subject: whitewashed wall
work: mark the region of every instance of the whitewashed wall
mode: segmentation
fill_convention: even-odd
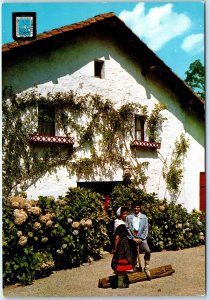
[[[185,162],[185,173],[182,190],[178,201],[183,204],[189,211],[194,208],[199,209],[199,173],[204,171],[204,123],[195,115],[187,113],[181,108],[176,96],[158,84],[142,76],[140,68],[137,63],[126,54],[112,41],[105,39],[100,40],[93,35],[76,39],[64,45],[59,49],[49,52],[43,53],[41,49],[35,53],[26,54],[21,57],[13,58],[3,70],[3,86],[9,82],[17,92],[36,87],[43,95],[50,91],[51,92],[73,90],[81,94],[92,93],[96,93],[101,94],[113,101],[117,107],[128,102],[135,102],[147,105],[149,113],[153,108],[155,103],[161,102],[168,105],[168,110],[164,110],[163,114],[167,119],[163,124],[162,128],[161,143],[161,148],[158,155],[153,151],[137,151],[137,160],[141,162],[145,161],[149,161],[148,176],[150,177],[146,186],[147,192],[156,192],[160,198],[169,197],[166,191],[165,183],[162,177],[162,169],[163,165],[160,156],[165,157],[169,163],[174,146],[174,141],[184,132],[190,140],[190,145]],[[65,168],[58,168],[57,174],[47,174],[26,191],[29,198],[36,198],[40,195],[63,195],[69,186],[77,186],[77,181],[76,177],[70,178]],[[94,78],[94,59],[102,59],[105,61],[104,70],[104,79]],[[122,180],[122,170],[118,171],[112,180]],[[57,131],[55,135],[62,135],[62,132]],[[12,74],[18,74],[15,78]],[[111,180],[107,178],[103,180]]]

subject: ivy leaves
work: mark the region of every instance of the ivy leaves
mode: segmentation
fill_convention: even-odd
[[[159,129],[165,119],[160,113],[162,110],[166,109],[166,106],[163,104],[155,104],[155,106],[153,110],[147,120],[147,130],[148,140],[151,142],[157,142],[159,137]]]
[[[4,156],[3,160],[4,178],[4,195],[6,196],[12,193],[18,193],[18,190],[25,190],[33,182],[47,172],[51,172],[55,170],[57,166],[66,165],[71,175],[75,175],[79,178],[89,179],[102,174],[111,177],[116,169],[120,169],[124,170],[127,163],[126,159],[129,151],[129,143],[133,136],[134,118],[135,114],[141,114],[148,115],[147,107],[134,103],[126,103],[117,108],[110,99],[105,99],[101,96],[97,94],[92,94],[80,95],[72,91],[64,92],[49,93],[44,96],[38,93],[35,88],[30,91],[15,95],[10,91],[4,93],[3,108],[3,136],[4,140],[3,149]],[[39,125],[38,106],[48,107],[55,112],[56,131],[62,132],[67,136],[75,136],[76,143],[73,149],[69,150],[61,146],[52,144],[51,146],[41,147],[38,152],[36,147],[29,143],[29,135],[35,132],[42,134],[39,130]],[[148,135],[150,140],[158,139],[159,129],[164,119],[160,113],[166,107],[161,104],[157,104],[147,120],[148,128]],[[136,161],[136,172],[144,170]],[[147,179],[145,175],[143,185]],[[135,174],[143,178],[141,174]]]
[[[172,198],[176,197],[180,190],[180,186],[182,181],[183,175],[183,161],[189,147],[189,139],[186,139],[184,134],[180,134],[180,140],[176,139],[175,143],[175,147],[172,153],[172,155],[170,163],[167,167],[166,162],[164,163],[163,172],[163,176],[166,181],[167,187],[172,196]]]

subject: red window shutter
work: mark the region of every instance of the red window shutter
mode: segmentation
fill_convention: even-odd
[[[205,211],[205,172],[200,172],[200,209],[201,211]]]

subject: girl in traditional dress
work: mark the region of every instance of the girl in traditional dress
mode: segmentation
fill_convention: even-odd
[[[115,220],[114,225],[114,254],[112,259],[111,266],[114,271],[116,275],[122,275],[128,272],[132,272],[135,264],[132,251],[129,240],[128,236],[129,236],[126,225],[126,220],[128,213],[128,208],[124,207],[120,207],[117,211],[117,216],[119,217]]]

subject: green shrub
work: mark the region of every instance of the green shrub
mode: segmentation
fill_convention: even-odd
[[[116,216],[116,210],[121,206],[127,206],[131,212],[132,206],[132,202],[136,200],[141,200],[143,204],[142,207],[142,213],[147,214],[149,225],[149,229],[148,242],[152,251],[171,250],[176,250],[199,245],[205,243],[205,213],[194,210],[190,213],[180,204],[177,204],[173,202],[167,204],[166,200],[159,200],[154,193],[150,194],[145,193],[143,190],[137,189],[132,185],[127,186],[119,185],[115,187],[111,196],[111,200],[109,210],[110,219],[113,220]],[[113,235],[113,223],[112,228],[108,231],[111,239]]]
[[[106,226],[109,221],[109,219],[103,208],[103,198],[98,194],[94,193],[89,190],[77,188],[70,188],[64,197],[60,197],[56,200],[52,197],[46,197],[40,196],[38,201],[28,200],[22,197],[11,197],[4,206],[3,215],[3,277],[4,285],[17,283],[24,284],[30,284],[36,278],[47,276],[54,270],[72,268],[90,260],[99,258],[102,249],[108,241],[108,236],[106,230]]]
[[[14,222],[14,208],[8,206],[4,206],[3,209],[3,281],[4,285],[9,284],[14,284],[20,282],[23,284],[31,284],[35,275],[35,267],[37,263],[37,259],[32,245],[27,245],[27,248],[22,246],[27,242],[27,238],[22,232],[23,224],[17,225]]]
[[[159,200],[155,194],[146,194],[143,190],[137,189],[131,185],[125,186],[121,185],[114,187],[107,212],[103,208],[104,197],[85,188],[71,188],[67,191],[66,195],[55,200],[53,197],[46,197],[40,196],[37,201],[29,200],[22,196],[8,198],[3,207],[3,284],[31,284],[34,279],[50,275],[53,270],[57,270],[75,267],[100,257],[100,253],[105,247],[111,250],[113,241],[113,223],[117,208],[121,206],[127,206],[131,210],[132,202],[139,199],[143,201],[142,212],[148,216],[149,230],[148,242],[152,251],[173,250],[196,246],[205,243],[205,213],[194,210],[190,213],[179,204]]]

